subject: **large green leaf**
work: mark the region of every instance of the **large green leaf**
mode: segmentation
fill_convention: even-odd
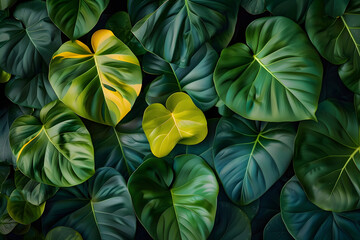
[[[40,119],[33,116],[23,116],[16,119],[10,129],[10,143],[12,151],[17,158],[17,167],[27,176],[39,182],[60,187],[66,187],[76,185],[85,181],[94,174],[94,151],[90,135],[78,116],[77,116],[60,101],[57,100],[46,105],[40,112]]]
[[[31,223],[40,218],[43,213],[45,206],[45,202],[37,206],[27,202],[23,194],[18,190],[14,190],[11,194],[8,201],[7,208],[8,214],[17,222],[26,225]]]
[[[268,11],[277,16],[284,16],[289,18],[299,23],[300,23],[304,22],[307,11],[310,5],[313,0],[266,0],[266,7]]]
[[[18,224],[14,219],[13,220],[7,212],[0,217],[0,234],[5,235],[9,234]]]
[[[131,23],[129,14],[126,12],[122,11],[116,13],[110,17],[106,23],[106,28],[112,31],[116,37],[120,39],[122,41],[133,51],[135,55],[141,55],[146,53],[146,51],[135,37],[131,31],[132,27],[132,23]]]
[[[315,119],[315,113],[321,88],[322,66],[320,59],[306,35],[298,25],[286,17],[267,17],[255,20],[246,28],[246,39],[247,45],[239,43],[223,50],[215,70],[214,77],[215,86],[221,100],[232,110],[240,115],[249,119],[275,122],[288,121],[295,121],[309,119]]]
[[[293,155],[293,148],[296,131],[292,123],[270,123],[250,121],[239,116],[235,115],[231,118],[223,118],[219,121],[216,132],[214,143],[214,162],[217,173],[227,194],[231,200],[239,204],[244,205],[248,204],[256,200],[268,190],[284,173],[289,165]]]
[[[47,0],[46,3],[47,9],[49,13],[49,16],[59,29],[67,35],[71,39],[77,39],[89,32],[96,24],[99,20],[100,16],[107,6],[110,0]]]
[[[41,66],[43,62],[49,64],[51,57],[61,44],[61,38],[60,31],[53,25],[48,17],[46,9],[45,2],[35,0],[21,3],[17,5],[13,14],[14,19],[6,19],[0,22],[0,57],[0,67],[7,72],[24,78],[28,78],[33,76],[41,70]]]
[[[285,185],[281,193],[281,214],[288,230],[295,239],[304,239],[321,240],[325,239],[334,240],[348,240],[357,239],[359,235],[360,223],[360,210],[338,213],[329,211],[325,211],[319,208],[309,201],[299,182],[295,176]]]
[[[154,155],[158,157],[163,157],[169,154],[176,145],[178,143],[186,145],[194,145],[202,142],[205,138],[208,132],[206,119],[202,111],[198,108],[195,105],[187,94],[180,92],[171,95],[166,102],[166,108],[162,105],[158,103],[152,104],[145,110],[143,120],[142,126],[150,145],[151,150]]]
[[[5,94],[12,102],[25,107],[35,108],[40,109],[44,106],[52,101],[58,99],[50,84],[48,78],[47,73],[40,73],[32,78],[15,78],[9,81],[6,85]]]
[[[17,0],[0,0],[0,10],[3,10],[8,8],[12,6]]]
[[[345,85],[355,93],[360,93],[360,87],[359,83],[360,79],[360,36],[359,32],[360,24],[360,0],[351,0],[343,15],[336,18],[326,15],[325,10],[325,0],[314,0],[309,9],[306,20],[306,29],[310,39],[322,56],[330,62],[334,64],[341,64],[338,71],[341,78]]]
[[[345,11],[348,4],[349,4],[350,0],[326,0],[325,5],[325,12],[327,15],[335,18],[340,16],[343,15],[344,11]]]
[[[117,39],[110,30],[99,30],[93,34],[91,39],[92,47],[95,53],[92,53],[90,49],[80,41],[69,41],[63,44],[55,54],[50,64],[49,80],[57,95],[62,101],[76,113],[81,116],[90,120],[111,126],[115,126],[130,110],[140,92],[142,81],[141,69],[137,58],[124,43]]]
[[[234,205],[228,202],[218,202],[216,217],[214,227],[208,240],[247,240],[251,239],[251,230],[250,221],[244,212],[240,209]]]
[[[100,240],[133,239],[136,227],[136,220],[129,193],[124,180],[120,174],[115,170],[110,168],[102,168],[97,170],[94,176],[88,181],[80,185],[70,188],[61,188],[55,196],[55,197],[47,201],[47,205],[46,212],[43,218],[43,225],[46,232],[57,226],[64,226],[73,228],[77,231],[87,240]]]
[[[265,240],[292,240],[293,238],[288,231],[283,221],[280,213],[278,213],[268,222],[264,229],[263,238]],[[302,236],[301,239],[304,239]]]
[[[79,233],[73,229],[68,227],[58,226],[60,227],[56,227],[49,232],[48,233],[46,236],[45,240],[83,240],[83,239],[80,233]]]
[[[128,0],[128,10],[131,21],[131,22],[135,24],[147,15],[152,13],[156,11],[157,8],[167,0]]]
[[[37,182],[36,181],[29,178],[24,175],[19,171],[15,171],[15,181],[16,189],[20,192],[21,192],[25,200],[33,205],[39,206],[40,205],[53,196],[58,190],[58,188],[41,183]]]
[[[129,190],[133,201],[136,214],[143,225],[154,239],[175,239],[190,240],[194,239],[201,240],[205,240],[211,232],[215,220],[216,204],[216,200],[219,188],[214,174],[203,159],[195,155],[182,155],[177,157],[170,163],[164,159],[152,158],[145,161],[133,174],[130,178],[128,184]]]
[[[294,168],[297,176],[310,200],[322,209],[336,211],[347,211],[360,208],[360,171],[359,167],[360,155],[360,144],[359,127],[353,105],[352,103],[330,101],[326,101],[321,103],[317,114],[318,118],[318,122],[309,121],[300,123],[296,140],[296,147],[294,159]]]
[[[206,111],[215,105],[218,100],[213,81],[213,74],[218,57],[218,55],[214,49],[208,44],[206,44],[197,51],[191,58],[188,66],[184,68],[181,68],[174,64],[169,64],[165,62],[160,58],[153,54],[147,53],[143,60],[144,71],[153,74],[162,73],[163,75],[155,79],[150,85],[146,95],[146,99],[149,104],[156,103],[160,103],[164,104],[167,98],[173,93],[180,91],[187,92],[194,102],[201,110]]]
[[[168,62],[177,64],[183,67],[187,65],[191,57],[205,42],[209,41],[218,34],[221,35],[227,27],[231,28],[235,25],[226,17],[229,15],[236,20],[236,15],[238,8],[238,1],[232,0],[180,0],[178,1],[166,1],[153,12],[147,15],[143,18],[133,27],[132,31],[134,34],[147,50],[159,56]],[[225,31],[227,43],[231,40],[232,33]],[[152,9],[157,5],[146,2],[141,5],[149,5]],[[129,8],[133,8],[135,3],[131,3],[134,4]],[[147,13],[149,11],[142,10]]]

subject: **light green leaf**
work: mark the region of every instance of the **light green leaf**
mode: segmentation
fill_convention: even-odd
[[[77,116],[68,108],[64,104],[57,100],[46,105],[40,112],[40,119],[32,116],[23,116],[16,119],[12,125],[10,131],[10,143],[12,151],[17,158],[17,166],[26,176],[39,182],[54,186],[65,187],[76,185],[85,181],[94,174],[94,152],[90,134],[78,116]]]
[[[11,194],[9,198],[7,206],[7,210],[10,216],[17,222],[26,225],[31,223],[40,218],[44,211],[45,206],[45,202],[38,206],[32,204],[26,201],[26,200],[23,194],[18,190],[14,190]]]
[[[113,240],[134,239],[136,227],[136,219],[132,205],[130,196],[123,178],[116,170],[109,168],[102,168],[97,170],[94,176],[88,181],[80,185],[70,188],[61,188],[53,198],[47,201],[47,211],[43,218],[43,224],[45,232],[57,226],[64,226],[72,228],[79,232],[85,240]]]
[[[337,212],[342,211],[348,211],[360,208],[360,172],[359,168],[360,156],[360,147],[359,126],[356,117],[353,104],[344,102],[330,101],[328,100],[321,103],[317,114],[318,122],[309,121],[300,123],[295,145],[294,168],[295,172],[307,195],[309,200],[324,210]]]
[[[268,17],[255,20],[246,28],[246,39],[247,45],[240,43],[234,45],[223,50],[214,73],[215,86],[221,100],[233,111],[240,115],[249,119],[274,122],[295,121],[309,119],[314,119],[321,88],[322,72],[322,65],[319,57],[305,34],[297,24],[285,17]]]
[[[0,83],[5,83],[9,81],[11,77],[11,74],[8,73],[0,69]]]
[[[0,58],[0,67],[5,71],[11,74],[19,76],[23,78],[28,78],[32,77],[37,73],[41,71],[41,65],[45,62],[47,65],[50,61],[51,57],[61,44],[61,35],[59,30],[53,25],[48,17],[46,9],[45,2],[36,0],[32,1],[28,1],[18,4],[15,9],[13,15],[14,19],[6,19],[0,22],[0,56],[7,56]]]
[[[208,132],[206,119],[202,111],[198,108],[195,105],[187,94],[180,92],[171,95],[166,102],[166,108],[162,105],[158,103],[152,104],[145,110],[143,120],[142,126],[150,145],[151,150],[154,155],[158,157],[163,157],[169,154],[176,145],[178,143],[188,145],[194,145],[202,142],[205,138]]]
[[[137,58],[123,42],[116,38],[110,30],[99,30],[92,35],[91,41],[94,53],[85,45],[81,42],[77,40],[73,42],[69,41],[63,44],[55,54],[50,64],[49,79],[52,86],[60,100],[73,110],[74,112],[83,117],[96,122],[112,126],[116,126],[123,117],[129,112],[141,90],[142,82],[142,78],[141,69]]]
[[[60,227],[56,227],[49,232],[48,233],[46,236],[45,240],[83,240],[83,239],[80,233],[79,233],[73,229],[68,227],[58,226]]]
[[[96,24],[99,20],[100,16],[107,6],[110,0],[47,0],[46,3],[47,9],[49,13],[49,16],[59,29],[67,35],[71,40],[77,39],[89,32]]]
[[[264,194],[284,173],[290,164],[293,154],[293,147],[295,138],[296,130],[292,123],[270,123],[250,121],[239,116],[235,115],[231,118],[222,118],[218,124],[214,141],[214,162],[216,170],[227,195],[232,201],[241,205],[246,205],[254,201]]]
[[[216,204],[216,200],[219,188],[214,174],[211,169],[204,160],[197,156],[193,155],[181,155],[169,163],[164,159],[152,158],[145,161],[133,174],[130,178],[128,184],[129,189],[134,205],[135,211],[140,221],[154,239],[176,239],[189,240],[194,239],[201,240],[205,240],[211,232],[215,220]]]

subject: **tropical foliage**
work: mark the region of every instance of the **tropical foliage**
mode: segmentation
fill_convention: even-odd
[[[335,240],[358,239],[360,232],[360,0],[122,0],[0,0],[0,239],[93,240],[137,239],[184,240],[331,239]]]

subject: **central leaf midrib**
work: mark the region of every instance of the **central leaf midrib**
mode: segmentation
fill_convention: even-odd
[[[129,168],[125,154],[123,148],[121,141],[118,135],[117,131],[115,127],[112,127],[118,142],[120,149],[124,159],[124,162],[126,166],[127,170],[130,176],[131,172]]]
[[[348,32],[348,33],[350,36],[354,44],[358,54],[360,57],[360,50],[358,45],[357,42],[356,42],[354,37],[351,32],[349,27],[346,22],[343,16],[340,16],[341,20],[342,20],[344,25]]]

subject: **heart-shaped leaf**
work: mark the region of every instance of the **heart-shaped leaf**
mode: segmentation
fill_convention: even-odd
[[[47,14],[45,2],[33,0],[35,1],[28,1],[18,4],[15,9],[13,15],[14,19],[6,19],[0,22],[0,56],[7,56],[0,58],[0,67],[7,72],[25,78],[32,77],[41,70],[41,66],[44,62],[48,64],[54,52],[58,49],[61,44],[61,37],[60,32],[52,23]]]
[[[77,39],[89,32],[96,24],[99,20],[100,16],[107,6],[110,0],[47,0],[46,3],[48,12],[51,19],[61,31],[65,33],[70,39]]]
[[[338,212],[324,211],[309,201],[299,182],[296,177],[295,177],[287,182],[281,193],[281,215],[288,230],[295,239],[312,239],[316,240],[327,239],[334,239],[348,240],[357,239],[359,235],[360,223],[360,210],[345,212]]]
[[[159,56],[163,59],[170,63],[174,63],[183,67],[187,65],[192,55],[206,42],[210,40],[218,34],[223,32],[226,28],[235,24],[230,24],[230,20],[226,17],[228,14],[236,19],[236,15],[231,12],[237,13],[239,1],[233,0],[210,0],[206,1],[198,0],[180,0],[178,1],[165,1],[153,12],[147,15],[143,18],[133,27],[132,31],[137,38],[147,50]],[[150,5],[151,8],[157,7],[145,1],[142,6]],[[227,37],[227,42],[225,47],[232,37]]]
[[[142,84],[142,75],[138,60],[134,54],[129,50],[127,46],[114,36],[110,30],[99,30],[93,34],[91,40],[93,49],[95,53],[92,53],[88,47],[79,41],[69,41],[63,44],[55,54],[50,64],[49,80],[59,99],[79,115],[90,120],[111,126],[115,126],[130,110],[140,92]]]
[[[331,1],[325,0],[314,0],[309,9],[306,19],[306,29],[310,39],[321,55],[326,59],[333,64],[341,64],[338,70],[340,77],[346,86],[354,92],[356,93],[360,93],[360,89],[359,85],[360,79],[360,36],[359,32],[360,22],[360,0],[354,0],[351,1],[342,15],[335,18],[327,15],[325,11],[325,6],[328,6]],[[341,9],[341,5],[337,2],[334,8],[337,10]]]
[[[193,155],[182,155],[175,158],[171,164],[164,159],[151,158],[145,161],[133,174],[130,178],[128,184],[129,189],[134,205],[135,211],[139,219],[152,237],[159,240],[168,239],[189,239],[205,240],[211,232],[215,220],[216,204],[216,200],[219,188],[214,174],[211,169],[204,160],[197,156]]]
[[[278,239],[285,240],[293,240],[293,238],[288,231],[283,221],[280,213],[278,213],[268,222],[264,229],[263,238],[265,240],[280,240]]]
[[[322,65],[319,57],[304,32],[296,23],[285,17],[267,17],[255,20],[246,28],[246,39],[247,45],[239,43],[223,50],[215,70],[214,77],[215,86],[221,100],[232,110],[238,114],[249,119],[276,122],[314,119],[321,88],[322,72]]]
[[[38,206],[32,204],[26,201],[26,200],[23,194],[18,190],[14,190],[11,194],[9,198],[7,206],[7,210],[12,219],[13,219],[17,222],[25,225],[29,224],[40,218],[43,213],[45,206],[45,202]]]
[[[359,127],[353,105],[352,103],[330,101],[328,100],[321,103],[317,112],[318,122],[309,121],[300,123],[295,144],[294,168],[296,175],[301,183],[310,201],[325,210],[336,211],[348,211],[360,208],[360,177],[359,163],[360,159],[360,144]]]
[[[12,151],[17,158],[17,167],[27,176],[39,182],[55,186],[64,187],[72,186],[82,183],[94,174],[94,152],[90,134],[80,119],[68,108],[64,104],[57,100],[46,105],[40,112],[40,119],[33,116],[23,116],[16,119],[10,129],[10,143]]]
[[[208,44],[206,44],[195,53],[190,60],[188,67],[181,68],[174,64],[169,64],[165,62],[160,58],[153,54],[148,53],[144,57],[143,61],[144,71],[148,72],[151,74],[156,74],[161,73],[163,75],[155,79],[149,86],[149,88],[146,94],[146,99],[149,104],[156,103],[160,103],[164,104],[167,98],[173,93],[180,91],[187,92],[194,102],[201,110],[206,111],[215,105],[218,100],[213,81],[213,74],[218,57],[218,55],[214,49]]]
[[[49,82],[48,78],[47,73],[41,73],[30,79],[26,78],[15,78],[9,81],[6,85],[5,94],[12,102],[25,107],[41,109],[43,107],[47,104],[57,99],[57,97]]]
[[[115,170],[110,168],[99,168],[91,179],[81,185],[70,188],[61,188],[55,196],[47,202],[46,212],[43,218],[43,225],[46,232],[57,226],[64,226],[73,228],[81,234],[83,238],[88,240],[127,239],[133,239],[135,234],[136,224],[136,219],[128,190],[125,182],[121,175]]]
[[[267,191],[284,173],[289,165],[293,155],[293,147],[295,139],[296,130],[292,123],[268,123],[251,121],[235,115],[231,118],[223,118],[219,121],[216,131],[214,143],[214,164],[219,177],[229,198],[236,203],[243,205],[249,204],[257,199]]]
[[[145,110],[143,120],[142,126],[150,145],[151,150],[154,155],[158,157],[164,157],[170,153],[177,143],[188,145],[194,145],[202,142],[205,138],[208,132],[206,119],[202,111],[198,108],[195,105],[187,94],[180,92],[171,95],[166,102],[166,109],[163,105],[156,103],[151,105]]]
[[[83,240],[83,239],[80,233],[73,229],[68,227],[58,226],[60,227],[56,227],[47,233],[45,240]]]

